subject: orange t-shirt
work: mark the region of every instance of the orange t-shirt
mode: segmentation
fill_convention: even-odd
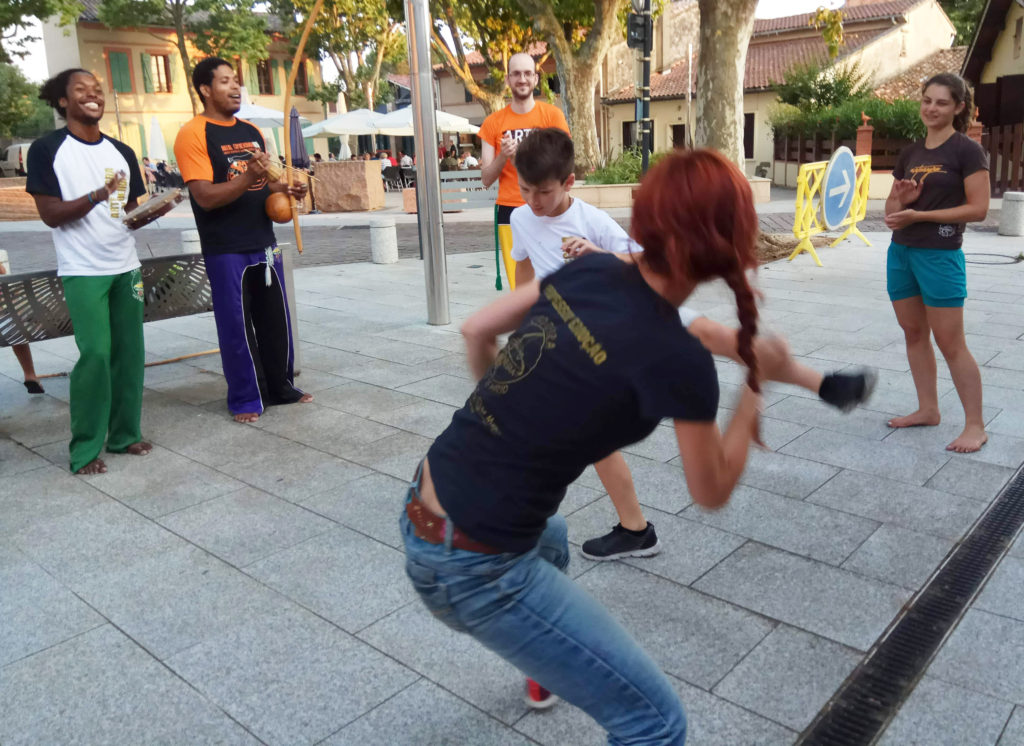
[[[481,140],[492,145],[496,153],[500,153],[502,137],[507,133],[517,141],[521,140],[534,129],[557,127],[568,133],[569,129],[564,115],[558,107],[536,100],[533,109],[525,114],[519,114],[513,111],[511,105],[489,115],[482,124],[478,134]],[[517,172],[511,158],[504,165],[499,177],[498,205],[517,207],[525,204],[520,192]]]

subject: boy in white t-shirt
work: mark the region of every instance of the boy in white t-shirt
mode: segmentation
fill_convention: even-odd
[[[619,254],[624,261],[632,261],[643,250],[610,215],[569,194],[575,180],[573,142],[567,133],[557,127],[535,130],[519,143],[515,162],[521,194],[526,203],[511,212],[516,288],[538,277],[543,279],[579,255],[592,251],[607,251]],[[609,533],[582,543],[583,556],[595,560],[653,556],[661,550],[652,524],[647,522],[640,507],[629,469],[620,451],[593,465],[616,509],[621,522]],[[760,374],[765,379],[798,385],[817,393],[826,402],[846,412],[869,397],[875,382],[874,372],[864,369],[851,373],[822,374],[792,359],[784,339],[759,337],[753,341]],[[679,310],[683,325],[711,352],[742,363],[737,351],[737,331],[682,306]]]

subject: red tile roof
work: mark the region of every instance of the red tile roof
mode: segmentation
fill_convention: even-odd
[[[934,75],[943,72],[958,72],[963,65],[967,52],[967,46],[960,46],[947,49],[939,50],[910,68],[901,75],[886,82],[875,89],[874,94],[880,98],[890,101],[897,98],[919,98],[921,90],[922,83]]]
[[[400,87],[411,90],[411,75],[406,75],[390,73],[386,76],[388,81]]]
[[[542,56],[547,52],[547,46],[546,42],[533,42],[525,51],[535,58]],[[483,56],[480,52],[474,50],[466,53],[466,60],[468,65],[472,67],[477,66],[481,66],[485,64],[485,60]],[[443,64],[435,64],[432,68],[436,71],[444,69]]]
[[[849,7],[840,8],[843,14],[844,25],[879,20],[902,15],[926,0],[888,0],[881,2],[875,2]],[[809,21],[814,13],[805,13],[785,17],[755,20],[753,35],[755,37],[808,28]]]
[[[828,60],[826,46],[820,36],[755,43],[748,47],[743,88],[748,92],[769,88],[773,80],[782,80],[786,71],[797,63]],[[684,59],[662,74],[653,73],[651,77],[652,100],[682,98],[686,97],[686,63]],[[844,45],[840,49],[839,60],[883,34],[887,28],[864,32],[846,32]],[[604,103],[615,103],[633,100],[636,96],[633,86],[627,86],[605,97]],[[696,91],[696,75],[697,53],[695,48],[693,63],[694,94]]]

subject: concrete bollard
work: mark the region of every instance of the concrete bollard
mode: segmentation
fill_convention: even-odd
[[[198,230],[186,230],[181,232],[181,247],[182,253],[201,253],[201,244]]]
[[[373,263],[382,264],[396,263],[398,259],[396,224],[394,217],[379,216],[370,218],[370,242],[372,259]]]
[[[0,274],[11,274],[11,267],[8,254],[6,250],[0,250],[0,270]]]
[[[998,229],[998,234],[1006,236],[1024,236],[1024,192],[1005,192],[1002,197],[1002,204]]]

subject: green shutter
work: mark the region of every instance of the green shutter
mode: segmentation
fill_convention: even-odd
[[[246,87],[250,96],[260,95],[259,84],[259,78],[257,69],[257,65],[256,61],[246,60]]]
[[[314,142],[312,138],[304,138],[304,143],[309,157],[311,161],[315,148]]]
[[[112,79],[111,83],[115,91],[119,93],[132,93],[130,69],[130,61],[127,53],[121,52],[109,52],[109,61]]]
[[[139,131],[142,157],[148,157],[148,146],[145,128],[141,122],[137,123]],[[140,162],[140,164],[140,170],[142,167]],[[142,175],[145,179],[145,174]]]
[[[150,93],[154,92],[154,88],[152,76],[152,56],[146,53],[141,53],[140,57],[141,59],[144,88],[144,93]]]
[[[182,81],[183,68],[180,56],[176,54],[170,54],[168,60],[168,64],[170,68],[170,88],[171,92],[180,90],[185,91],[186,89]]]
[[[292,71],[293,65],[292,61],[290,59],[284,61],[283,64],[284,68],[285,84],[287,87],[287,83]]]
[[[270,60],[271,94],[277,96],[281,88],[281,87],[278,81],[278,74],[279,62],[276,60]]]

